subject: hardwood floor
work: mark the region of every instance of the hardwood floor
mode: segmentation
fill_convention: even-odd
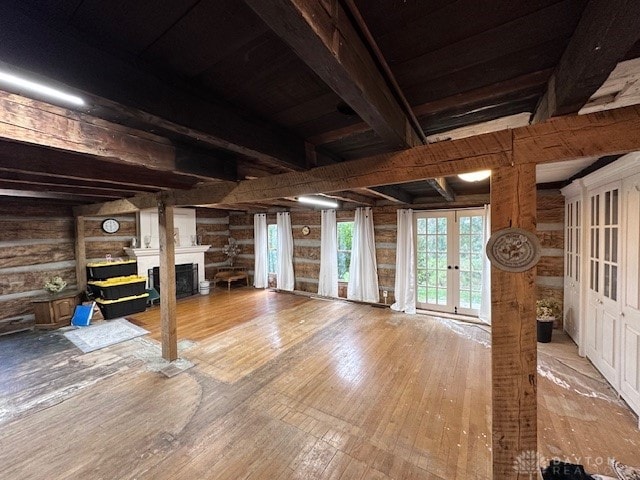
[[[153,371],[159,352],[156,342],[142,337],[84,355],[56,332],[14,334],[0,339],[0,478],[12,479],[314,479],[490,479],[490,362],[489,335],[482,327],[419,315],[410,316],[364,305],[256,290],[244,287],[178,301],[178,331],[182,356],[196,366],[170,379]],[[640,437],[635,419],[588,364],[571,352],[571,344],[558,335],[540,355],[539,397],[540,453],[571,459],[591,457],[588,472],[607,472],[595,459],[613,457],[637,465]],[[159,339],[159,308],[153,308],[131,319]]]

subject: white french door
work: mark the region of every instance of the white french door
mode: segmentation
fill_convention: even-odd
[[[461,314],[478,315],[481,306],[482,294],[484,247],[484,210],[470,210],[418,212],[415,215],[416,229],[416,287],[418,308]]]
[[[564,273],[565,277],[564,282],[564,330],[579,344],[581,334],[580,329],[579,318],[581,283],[580,284],[581,270],[582,214],[582,202],[580,198],[567,201],[565,208],[565,264]]]
[[[619,381],[619,294],[618,290],[619,278],[619,210],[619,184],[604,186],[589,196],[589,273],[588,306],[586,318],[587,355],[603,374],[607,380],[617,388]]]
[[[640,411],[640,281],[640,222],[640,174],[624,179],[623,193],[624,203],[623,207],[624,215],[625,248],[623,255],[625,269],[623,285],[623,303],[620,315],[620,324],[621,336],[620,340],[621,356],[621,365],[620,386],[622,395],[638,414]]]

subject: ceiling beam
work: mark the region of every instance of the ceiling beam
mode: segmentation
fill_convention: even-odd
[[[86,154],[105,159],[110,162],[191,176],[198,181],[211,181],[217,179],[235,179],[235,165],[228,156],[218,159],[201,149],[179,144],[177,151],[170,141],[164,138],[43,102],[0,91],[0,139],[30,145],[53,148],[59,151]]]
[[[361,189],[363,190],[372,193],[380,197],[393,202],[403,204],[410,204],[413,202],[413,198],[411,194],[405,190],[398,186],[390,185],[385,186],[374,187],[366,188]]]
[[[14,142],[0,141],[0,172],[4,171],[16,173],[40,175],[47,177],[66,180],[72,183],[89,179],[96,185],[107,184],[142,190],[149,189],[154,191],[171,188],[183,189],[190,188],[198,183],[197,179],[176,172],[170,175],[162,171],[150,169],[145,166],[133,166],[111,162],[112,158],[62,151],[50,148]]]
[[[0,44],[0,56],[3,66],[47,83],[73,90],[87,100],[92,111],[101,117],[140,129],[151,130],[170,138],[197,138],[201,142],[239,154],[298,170],[305,167],[304,144],[302,139],[266,121],[237,110],[220,99],[212,98],[210,93],[195,90],[177,77],[168,77],[167,71],[157,72],[142,66],[140,60],[120,51],[115,55],[89,45],[81,36],[70,29],[56,30],[48,23],[28,16],[20,10],[11,7],[11,2],[0,2],[0,30],[2,37]]]
[[[92,117],[46,103],[5,92],[0,91],[0,139],[49,147],[65,151],[88,154],[132,165],[141,165],[160,170],[170,170],[175,168],[175,150],[169,141],[161,137],[157,137],[116,124],[97,120]]]
[[[26,186],[33,185],[48,186],[52,191],[58,188],[66,188],[91,189],[97,193],[102,192],[110,193],[112,197],[128,197],[143,192],[154,192],[158,190],[142,187],[136,188],[104,182],[91,180],[81,180],[71,181],[67,179],[28,172],[12,171],[8,169],[0,168],[0,181],[20,183]]]
[[[188,191],[173,191],[175,205],[202,205],[248,203],[321,192],[326,193],[374,186],[404,183],[484,169],[492,169],[512,165],[558,162],[588,157],[622,154],[640,149],[640,105],[580,116],[574,115],[551,119],[544,123],[454,140],[420,146],[400,152],[394,152],[312,169],[306,172],[294,172],[239,182],[236,187],[230,182],[198,187]],[[78,207],[75,211],[76,215],[92,215],[107,211],[114,213],[135,212],[135,205],[123,205],[130,210],[118,210],[122,205],[114,201],[103,204]]]
[[[132,192],[115,192],[112,190],[107,190],[98,188],[82,186],[67,186],[52,184],[35,183],[3,178],[0,178],[0,189],[19,190],[33,192],[44,192],[57,193],[76,194],[85,198],[90,198],[94,201],[105,201],[130,196]]]
[[[548,68],[512,79],[421,104],[413,107],[413,112],[421,121],[425,118],[437,116],[445,117],[450,115],[461,116],[483,107],[502,103],[505,98],[519,98],[523,95],[543,91],[553,70]],[[322,145],[346,139],[350,137],[370,131],[370,127],[363,122],[338,129],[321,133],[306,140],[316,145]]]
[[[577,112],[587,103],[589,99],[603,83],[629,50],[640,38],[640,3],[636,0],[590,0],[570,41],[548,83],[547,90],[540,102],[533,117],[534,124],[552,117]]]
[[[312,2],[300,0],[277,0],[266,2],[262,0],[244,0],[279,37],[283,39],[310,68],[372,127],[381,138],[395,148],[413,147],[422,143],[418,132],[410,126],[407,117],[396,100],[357,31],[339,2],[334,0],[327,2]]]
[[[349,192],[332,192],[323,194],[324,196],[345,202],[347,202],[370,206],[372,206],[375,204],[375,200],[369,197],[357,193]]]
[[[327,2],[312,2],[301,0],[244,0],[266,24],[295,51],[300,58],[362,118],[387,144],[396,149],[411,148],[424,143],[425,137],[390,70],[380,71],[379,64],[384,69],[386,63],[354,4],[349,4],[350,12],[345,11],[341,2],[334,0]],[[449,189],[440,187],[447,182],[442,178],[437,181],[427,180],[446,200],[454,200]],[[359,22],[358,27],[352,23],[349,13]],[[378,54],[376,59],[372,56],[371,51]],[[369,43],[363,41],[360,33]]]

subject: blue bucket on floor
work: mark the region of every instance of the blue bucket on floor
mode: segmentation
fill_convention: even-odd
[[[89,326],[93,312],[94,304],[89,305],[80,305],[76,306],[71,322],[72,326]]]

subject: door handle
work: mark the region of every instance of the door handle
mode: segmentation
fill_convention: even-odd
[[[454,269],[458,270],[459,268],[459,266],[457,265],[453,267],[455,268]]]
[[[452,270],[452,266],[450,264],[447,268],[450,270],[451,268]]]

